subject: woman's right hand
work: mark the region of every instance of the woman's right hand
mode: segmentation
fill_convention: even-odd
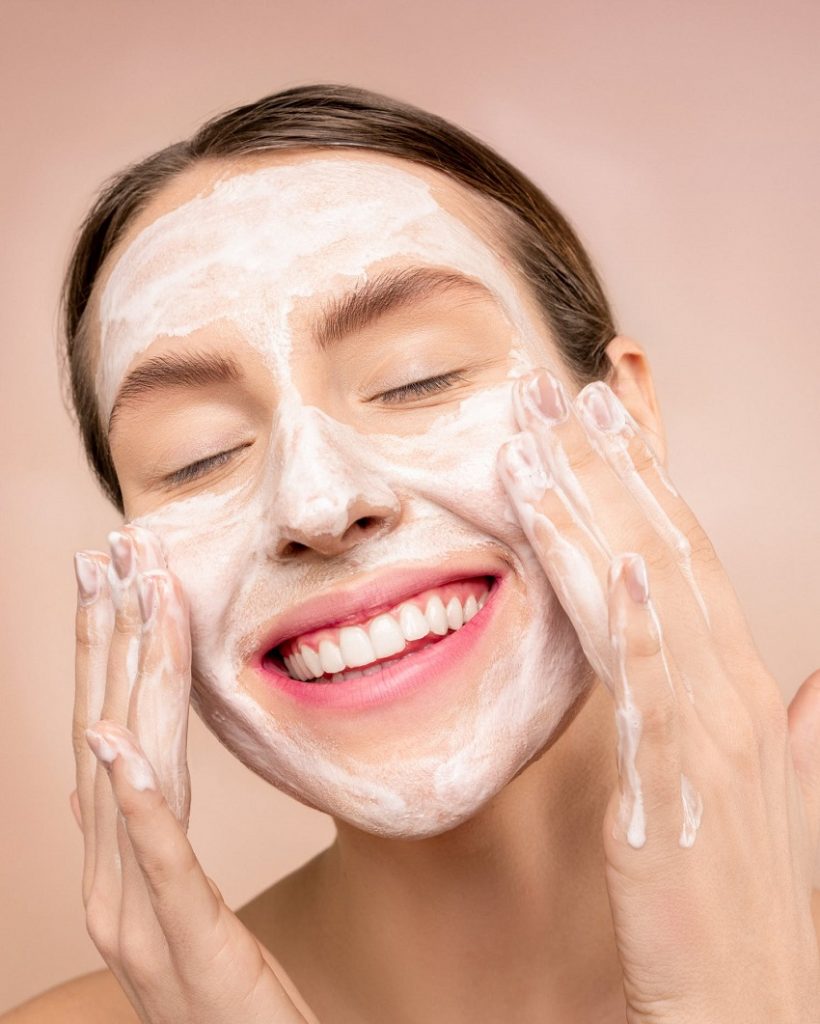
[[[274,970],[271,956],[228,907],[198,862],[186,835],[190,796],[186,749],[191,653],[187,603],[178,580],[167,570],[157,539],[147,530],[128,526],[111,536],[111,558],[100,552],[79,552],[75,558],[78,582],[76,684],[73,737],[77,771],[77,791],[85,849],[83,894],[88,932],[144,1024],[305,1024],[305,1017],[297,1009]]]

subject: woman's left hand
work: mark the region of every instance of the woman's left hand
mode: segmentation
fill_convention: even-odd
[[[521,432],[501,449],[499,471],[533,549],[576,630],[591,666],[613,694],[617,729],[619,785],[607,807],[603,828],[607,881],[630,1023],[699,1024],[809,1024],[820,1021],[820,961],[811,911],[812,876],[820,824],[820,672],[807,679],[786,711],[777,683],[763,665],[730,582],[704,530],[678,494],[638,426],[606,383],[596,382],[583,389],[573,403],[549,371],[539,370],[515,384],[516,414]]]

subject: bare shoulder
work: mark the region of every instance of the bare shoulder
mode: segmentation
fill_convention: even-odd
[[[57,985],[0,1016],[0,1024],[111,1024],[139,1024],[139,1018],[110,970],[102,969]],[[269,951],[272,966],[297,1007],[311,1024],[316,1019],[296,987],[283,963],[282,950],[288,948],[287,935],[303,909],[302,894],[313,873],[318,856],[289,875],[236,911],[238,917]]]
[[[25,1002],[0,1018],[2,1024],[76,1024],[139,1024],[139,1018],[110,970],[104,969],[81,976],[59,985]]]
[[[818,940],[818,944],[820,947],[820,889],[813,889],[811,897],[811,911]]]
[[[294,932],[305,932],[305,922],[316,916],[317,904],[322,905],[320,893],[322,886],[323,869],[334,846],[330,845],[251,900],[235,912],[244,925],[269,949],[275,952],[292,950],[294,942]],[[307,933],[311,932],[311,925],[307,925]]]
[[[327,850],[323,851],[294,871],[283,878],[236,911],[237,916],[265,949],[269,963],[296,1007],[303,1016],[307,1024],[318,1024],[318,1020],[307,1000],[311,998],[317,979],[315,975],[315,960],[304,940],[305,933],[311,934],[310,915],[319,867]]]

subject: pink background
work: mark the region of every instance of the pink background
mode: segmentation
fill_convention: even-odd
[[[70,554],[80,546],[99,547],[118,519],[96,491],[60,399],[55,365],[56,297],[70,241],[95,189],[110,172],[189,132],[208,115],[287,86],[319,80],[366,85],[431,108],[481,135],[531,175],[570,216],[598,263],[622,328],[649,350],[670,440],[672,476],[711,534],[740,595],[764,658],[788,697],[820,660],[820,626],[818,240],[820,6],[815,3],[683,2],[418,2],[126,2],[118,0],[2,0],[0,62],[3,101],[2,238],[2,540],[2,842],[0,846],[0,1010],[58,981],[103,965],[84,929],[80,895],[81,841],[67,804],[73,780],[71,745],[73,580]],[[193,717],[190,749],[194,796],[191,836],[203,862],[232,905],[240,904],[310,856],[333,837],[330,820],[278,794],[235,762]]]

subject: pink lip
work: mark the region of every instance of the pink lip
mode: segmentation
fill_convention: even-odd
[[[265,680],[300,704],[316,708],[361,711],[388,703],[441,680],[476,644],[492,620],[499,601],[499,594],[505,586],[505,577],[490,573],[473,575],[496,576],[486,604],[471,620],[459,629],[374,673],[337,683],[306,683],[292,678],[269,660],[255,659],[255,666]],[[429,583],[404,593],[404,597],[465,576],[450,575],[441,584]],[[390,606],[401,602],[397,601],[383,602]]]
[[[441,586],[457,580],[483,576],[496,577],[500,575],[499,565],[490,566],[485,557],[481,562],[465,560],[434,569],[423,570],[402,568],[382,569],[377,575],[356,584],[320,595],[295,607],[277,619],[274,626],[254,646],[256,653],[255,658],[258,662],[271,650],[291,638],[323,628],[331,628],[358,622],[393,607],[423,591]]]

